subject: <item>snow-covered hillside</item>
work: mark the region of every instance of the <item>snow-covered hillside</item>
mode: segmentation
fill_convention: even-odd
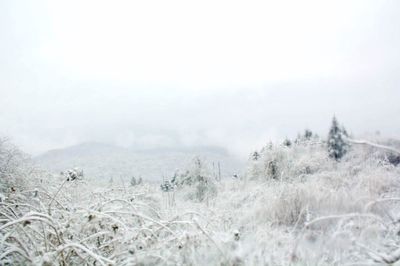
[[[314,138],[295,142],[290,145],[277,143],[267,145],[248,160],[245,175],[235,178],[217,180],[209,166],[198,159],[192,160],[187,168],[183,169],[162,185],[146,182],[134,185],[117,183],[102,185],[86,178],[73,171],[68,171],[61,175],[53,175],[25,167],[18,159],[20,155],[16,154],[11,160],[14,164],[11,169],[2,164],[2,184],[0,198],[0,264],[6,265],[229,265],[386,265],[400,262],[399,238],[400,218],[400,169],[397,163],[400,154],[382,147],[397,141],[380,141],[377,145],[353,144],[339,161],[329,156],[326,142]],[[5,158],[12,150],[3,146],[0,154]],[[92,153],[97,154],[102,150],[110,154],[110,147],[102,147]]]
[[[225,150],[219,147],[171,148],[164,148],[148,150],[138,150],[131,148],[124,148],[108,144],[91,142],[93,143],[85,143],[67,148],[49,151],[42,155],[33,158],[37,164],[50,171],[56,173],[75,167],[82,169],[87,177],[99,181],[108,181],[112,178],[117,181],[121,178],[128,182],[132,176],[141,177],[145,180],[150,181],[159,181],[163,179],[172,177],[177,169],[182,169],[188,166],[194,157],[198,156],[207,162],[212,171],[214,163],[214,171],[218,173],[218,162],[220,165],[222,176],[231,176],[234,174],[238,174],[243,170],[245,163],[230,154]]]

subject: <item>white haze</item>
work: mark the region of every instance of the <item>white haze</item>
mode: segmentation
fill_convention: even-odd
[[[204,1],[196,2],[184,1],[1,1],[0,6],[0,134],[9,136],[26,151],[36,154],[52,149],[89,141],[111,142],[123,146],[149,147],[217,145],[242,156],[266,142],[296,135],[298,130],[308,127],[324,136],[334,113],[350,131],[359,134],[378,130],[387,136],[400,136],[400,127],[398,123],[400,91],[399,63],[400,59],[400,3],[396,1]]]

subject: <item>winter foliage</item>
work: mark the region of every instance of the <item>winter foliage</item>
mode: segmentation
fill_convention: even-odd
[[[11,143],[5,138],[0,138],[0,192],[4,192],[6,187],[10,188],[14,188],[19,187],[24,185],[24,178],[29,172],[29,166],[27,163],[27,157]]]
[[[337,161],[341,159],[347,152],[349,144],[345,142],[345,137],[347,137],[348,136],[347,131],[343,128],[345,127],[340,127],[336,118],[337,117],[333,117],[332,124],[329,132],[327,144],[328,144],[328,148],[329,156]]]
[[[177,171],[172,179],[171,183],[178,188],[185,194],[187,198],[201,202],[209,199],[216,195],[217,191],[216,186],[216,177],[213,177],[205,164],[199,157],[195,157],[189,169],[183,172]]]
[[[353,144],[351,149],[340,147],[347,144],[343,130],[335,119],[327,142],[308,132],[289,145],[285,142],[270,143],[249,156],[246,174],[234,179],[226,177],[220,180],[203,158],[196,157],[185,169],[176,171],[174,175],[157,184],[138,182],[139,178],[133,176],[125,185],[117,175],[112,183],[102,186],[89,182],[82,170],[72,169],[57,175],[51,175],[34,169],[20,151],[6,141],[0,142],[1,169],[0,226],[0,265],[242,265],[381,265],[397,263],[400,259],[400,222],[400,170],[392,156],[397,156],[395,152],[381,147],[390,147],[396,150],[398,143],[380,139],[364,145]]]

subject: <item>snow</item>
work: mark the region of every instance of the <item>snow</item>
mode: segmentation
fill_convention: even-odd
[[[378,265],[395,263],[399,260],[400,204],[400,168],[387,161],[387,150],[380,148],[388,144],[368,145],[353,145],[345,156],[339,161],[329,158],[326,142],[313,140],[287,146],[278,144],[269,145],[261,150],[256,158],[250,157],[244,174],[234,179],[225,177],[218,181],[209,165],[197,160],[191,161],[178,173],[174,182],[170,182],[171,189],[160,189],[161,183],[145,182],[132,186],[128,183],[115,182],[107,185],[94,182],[86,173],[80,178],[68,179],[68,175],[51,175],[44,171],[29,171],[22,184],[18,179],[10,180],[15,190],[3,185],[0,206],[0,264],[67,265],[156,265]]]

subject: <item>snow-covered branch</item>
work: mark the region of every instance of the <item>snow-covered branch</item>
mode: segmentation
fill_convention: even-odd
[[[346,141],[351,142],[349,143],[355,144],[366,145],[389,151],[399,154],[400,154],[400,150],[396,149],[392,147],[375,143],[365,140],[356,140],[348,138],[346,138]]]

